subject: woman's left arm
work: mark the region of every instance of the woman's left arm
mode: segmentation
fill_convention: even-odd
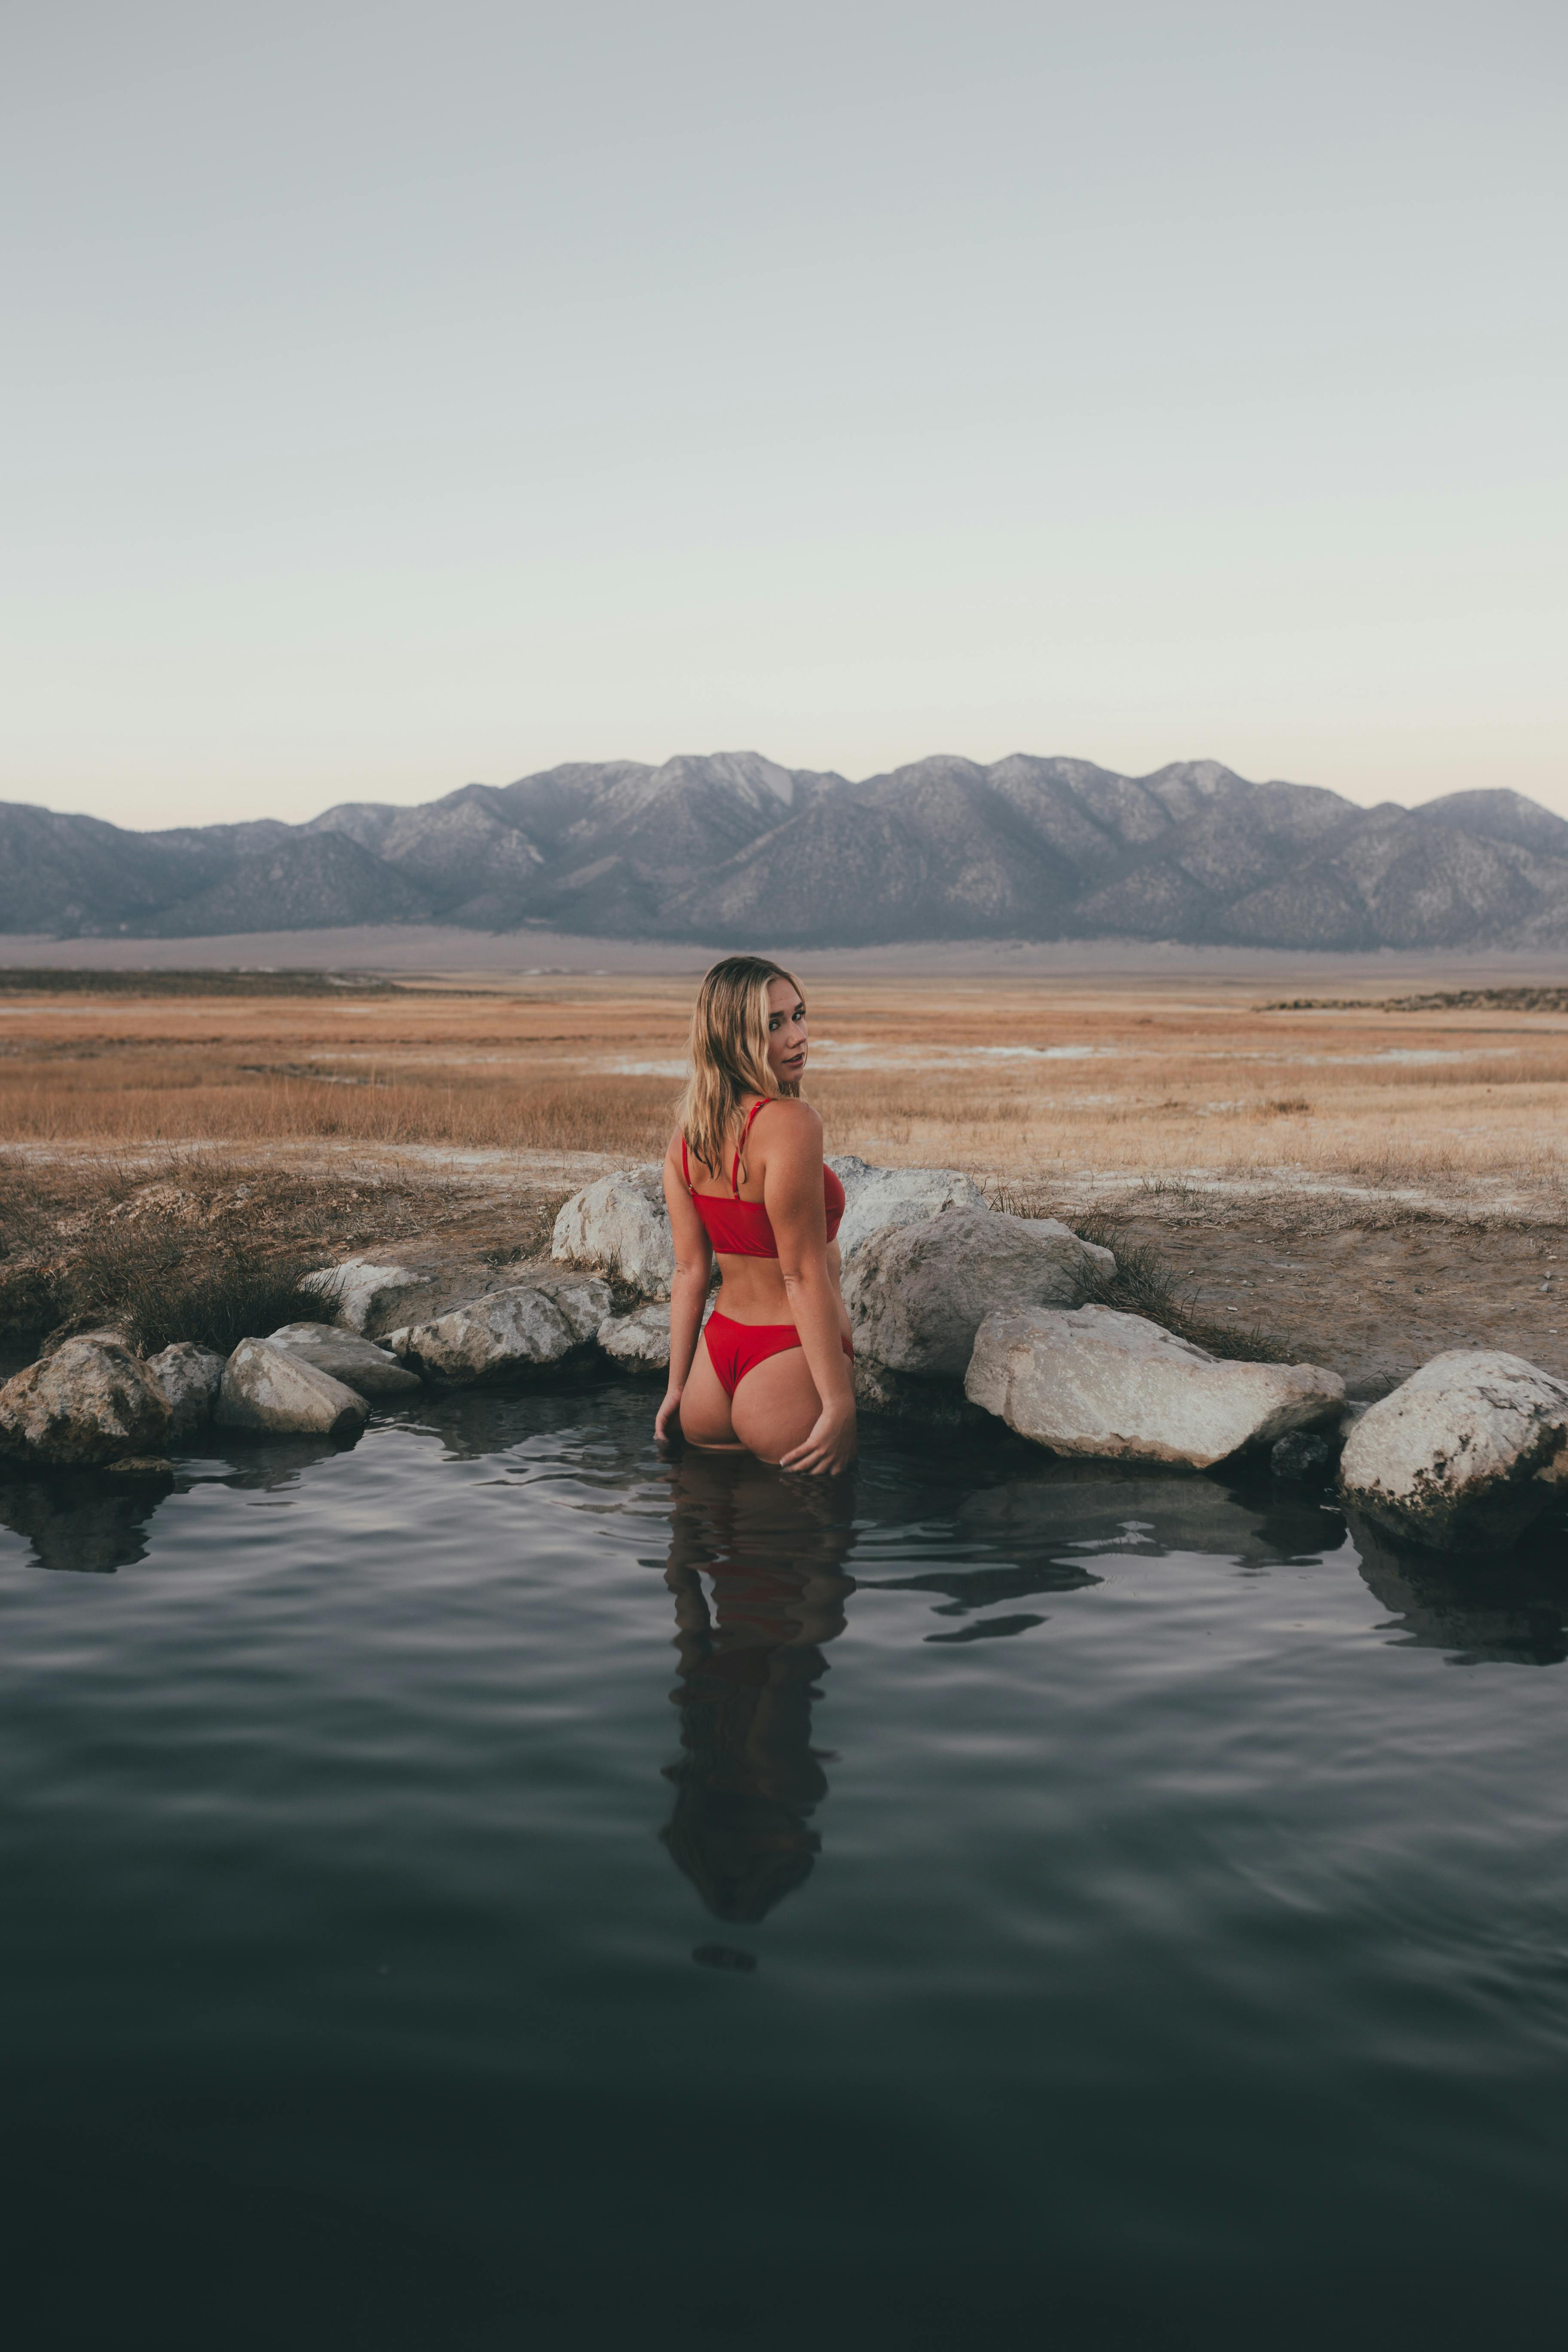
[[[671,1290],[670,1322],[670,1356],[666,1394],[656,1415],[655,1440],[667,1442],[678,1429],[680,1398],[694,1359],[713,1262],[710,1243],[675,1162],[672,1143],[664,1167],[664,1187],[670,1221],[676,1264]]]

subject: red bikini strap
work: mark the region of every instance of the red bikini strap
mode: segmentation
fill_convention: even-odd
[[[747,1120],[735,1153],[731,1181],[733,1196],[739,1198],[739,1171],[742,1153],[753,1122],[762,1109],[766,1107],[769,1097],[761,1096],[753,1105]]]

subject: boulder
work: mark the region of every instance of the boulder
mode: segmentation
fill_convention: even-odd
[[[267,1339],[250,1339],[242,1341],[226,1363],[215,1420],[225,1428],[266,1433],[305,1433],[340,1438],[358,1435],[369,1418],[369,1409],[363,1396],[295,1353]]]
[[[930,1168],[876,1168],[851,1155],[842,1155],[826,1163],[838,1175],[847,1193],[846,1212],[837,1238],[845,1265],[878,1233],[932,1217],[956,1207],[983,1213],[988,1208],[984,1193],[973,1179],[958,1171]]]
[[[897,1370],[931,1378],[963,1379],[978,1327],[992,1310],[1011,1306],[1074,1306],[1096,1279],[1115,1271],[1111,1252],[1082,1242],[1055,1219],[1026,1219],[973,1208],[955,1208],[869,1235],[846,1267],[843,1287],[857,1353]]]
[[[282,1327],[270,1335],[271,1345],[286,1349],[366,1398],[415,1394],[423,1387],[417,1374],[396,1360],[385,1348],[330,1325],[300,1322]]]
[[[493,1268],[479,1264],[436,1260],[385,1261],[356,1256],[306,1276],[300,1287],[321,1293],[331,1322],[339,1328],[374,1339],[395,1327],[435,1316],[489,1288],[497,1281]]]
[[[670,1358],[669,1307],[655,1301],[624,1316],[607,1318],[599,1327],[597,1337],[599,1346],[615,1362],[630,1370],[667,1373]]]
[[[572,1197],[559,1212],[552,1233],[552,1255],[556,1262],[591,1268],[653,1299],[668,1299],[675,1269],[674,1247],[659,1163],[650,1163],[599,1179]]]
[[[1144,1318],[1104,1307],[1089,1306],[1071,1311],[1007,1307],[988,1316],[978,1332],[964,1385],[967,1395],[1017,1432],[1061,1454],[1211,1466],[1248,1444],[1270,1444],[1290,1431],[1338,1416],[1344,1401],[1340,1375],[1311,1366],[1287,1366],[1223,1360]]]
[[[193,1434],[210,1422],[219,1393],[225,1360],[220,1354],[190,1342],[175,1342],[147,1360],[146,1370],[168,1402],[172,1412],[171,1436],[176,1441]]]
[[[614,1303],[607,1283],[598,1279],[564,1276],[516,1285],[479,1297],[438,1318],[396,1333],[397,1354],[446,1381],[459,1385],[494,1384],[561,1361],[595,1341]]]
[[[651,1302],[625,1316],[610,1316],[598,1327],[597,1342],[605,1354],[625,1369],[665,1374],[668,1369],[670,1354],[670,1308],[667,1303]],[[705,1324],[715,1305],[710,1298],[705,1305],[701,1320]]]
[[[1384,1531],[1442,1550],[1508,1545],[1545,1511],[1568,1477],[1568,1386],[1518,1356],[1498,1350],[1456,1349],[1437,1354],[1384,1399],[1372,1404],[1351,1430],[1340,1465],[1345,1498]]]
[[[70,1467],[105,1465],[121,1456],[163,1456],[170,1439],[174,1416],[163,1391],[121,1334],[103,1330],[66,1340],[54,1353],[17,1372],[0,1391],[0,1451],[46,1466]]]

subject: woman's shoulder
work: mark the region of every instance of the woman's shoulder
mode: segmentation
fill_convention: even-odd
[[[820,1115],[809,1102],[798,1097],[760,1097],[752,1124],[752,1137],[766,1145],[780,1144],[791,1149],[819,1148],[824,1129]]]

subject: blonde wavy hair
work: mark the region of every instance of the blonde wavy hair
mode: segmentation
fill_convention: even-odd
[[[700,985],[692,1015],[688,1080],[676,1114],[689,1151],[714,1173],[721,1173],[726,1146],[741,1127],[741,1106],[749,1095],[771,1099],[799,1097],[799,1082],[777,1083],[768,1063],[768,991],[773,981],[783,980],[803,999],[796,976],[769,959],[739,954],[723,959],[708,971]]]

